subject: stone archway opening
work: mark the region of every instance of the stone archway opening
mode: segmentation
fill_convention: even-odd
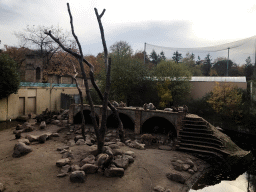
[[[122,113],[119,113],[119,116],[123,124],[124,129],[130,130],[134,132],[134,123],[132,119],[127,115]],[[112,113],[107,119],[107,128],[118,128],[118,121]]]
[[[91,111],[89,110],[84,110],[83,112],[85,120],[85,124],[88,125],[92,125],[92,120],[90,115]],[[81,112],[78,112],[74,117],[74,124],[81,124],[82,122]],[[99,119],[96,113],[96,118],[98,125],[99,123]]]
[[[150,118],[144,122],[141,128],[141,132],[142,134],[146,133],[157,134],[162,134],[167,135],[171,133],[174,136],[172,137],[177,137],[177,133],[175,128],[173,124],[169,121],[166,119],[162,117],[152,117]]]

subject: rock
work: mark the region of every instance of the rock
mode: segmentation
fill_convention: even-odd
[[[95,156],[94,155],[90,155],[88,156],[81,161],[82,165],[87,164],[95,164],[96,160],[95,162]]]
[[[20,157],[27,154],[28,152],[29,154],[32,150],[32,148],[23,143],[17,143],[16,145],[15,143],[14,151],[12,157],[16,158],[19,157]]]
[[[172,150],[172,147],[163,145],[160,145],[158,148],[161,150],[165,150],[170,151]]]
[[[190,174],[194,174],[194,170],[193,169],[189,169],[187,170]]]
[[[134,158],[132,156],[128,155],[124,155],[125,158],[128,158],[129,162],[129,163],[133,163],[134,162]]]
[[[117,167],[126,169],[129,165],[129,158],[125,157],[121,157],[123,158],[119,158],[111,161],[113,162],[112,163]]]
[[[111,157],[115,156],[114,155],[112,149],[108,146],[104,146],[103,149],[103,153],[105,153],[109,155]]]
[[[31,144],[30,143],[28,139],[19,139],[18,142],[23,143],[27,145]]]
[[[81,170],[85,172],[87,174],[92,174],[97,172],[98,168],[98,166],[91,164],[84,164],[81,168]]]
[[[171,108],[165,108],[164,111],[171,111],[172,113],[173,109]]]
[[[58,177],[64,177],[68,175],[67,173],[61,173],[56,176]]]
[[[5,189],[4,185],[1,183],[0,184],[0,192],[3,192]]]
[[[70,145],[70,147],[75,145],[75,141],[71,140],[69,140],[67,144],[69,147]]]
[[[125,146],[125,144],[121,142],[117,142],[117,145],[120,146]]]
[[[70,180],[71,182],[80,183],[84,183],[86,179],[86,175],[85,175],[84,171],[75,171],[73,172],[72,172],[70,176]]]
[[[68,124],[68,120],[62,120],[63,125],[64,124]]]
[[[183,171],[183,164],[177,163],[177,160],[176,162],[172,162],[172,164],[175,170],[179,171]]]
[[[188,157],[185,161],[185,163],[190,165],[192,169],[193,166],[194,168],[194,162],[189,158]]]
[[[45,142],[48,137],[48,135],[47,134],[43,134],[39,136],[38,139],[39,143],[45,143]]]
[[[122,168],[108,168],[110,169],[105,169],[105,173],[104,171],[105,176],[110,177],[122,177],[124,174],[124,169]]]
[[[15,135],[15,139],[20,139],[21,137],[21,132],[23,131],[17,131]]]
[[[127,151],[123,154],[131,156],[134,158],[136,157],[135,153],[132,151]]]
[[[111,144],[108,146],[112,149],[121,149],[119,148],[121,147],[116,144]]]
[[[166,189],[165,192],[172,192],[171,189]]]
[[[60,151],[60,155],[61,154],[68,152],[66,149],[62,149],[64,150]]]
[[[65,146],[61,147],[59,147],[58,146],[57,151],[62,151],[64,149],[69,149],[69,146]]]
[[[112,151],[114,156],[121,155],[123,154],[123,151],[120,149],[112,149]]]
[[[197,165],[196,167],[195,164],[192,168],[193,171],[196,172],[198,171]]]
[[[109,155],[107,154],[101,153],[103,154],[99,154],[97,160],[97,164],[99,168],[104,168],[109,166],[111,162],[111,159]]]
[[[84,139],[80,139],[74,144],[79,145],[84,145],[85,143]]]
[[[27,125],[29,126],[25,126],[27,127],[23,129],[23,132],[32,132],[34,129],[34,127],[30,125]]]
[[[62,166],[61,171],[61,173],[68,173],[70,170],[71,166],[67,164],[67,165]]]
[[[46,122],[44,121],[43,120],[40,124],[40,129],[45,129],[46,127]]]
[[[71,165],[71,172],[78,171],[82,170],[81,169],[80,166],[76,165]]]
[[[108,146],[112,144],[115,144],[115,142],[106,142],[105,141],[104,146]]]
[[[97,145],[93,145],[91,146],[90,146],[89,150],[90,154],[94,155],[95,157],[98,153]]]
[[[76,135],[74,139],[75,143],[80,139],[83,139],[83,136],[81,135],[77,135],[77,137]]]
[[[51,136],[54,137],[59,137],[59,133],[52,133]]]
[[[22,130],[23,129],[22,125],[18,124],[16,127],[16,130]]]
[[[67,164],[71,164],[69,163],[71,162],[69,158],[63,158],[65,159],[61,159],[56,162],[56,166],[61,167]]]
[[[64,158],[69,158],[73,159],[74,158],[72,152],[70,151],[67,152],[62,155],[62,158],[66,159]]]
[[[105,142],[110,142],[110,138],[109,137],[105,137]]]
[[[38,136],[28,135],[24,138],[28,139],[30,142],[38,141]]]
[[[184,164],[185,163],[181,160],[177,160],[176,162],[180,164]]]
[[[141,144],[136,141],[134,141],[133,145],[134,143],[134,148],[139,149],[145,149],[145,144]]]
[[[165,188],[161,186],[157,185],[159,186],[154,187],[154,191],[159,192],[165,192]]]
[[[182,184],[184,184],[186,180],[185,180],[183,176],[179,174],[167,173],[166,176],[167,178],[173,181],[178,182]]]
[[[187,171],[190,167],[190,165],[188,164],[183,164],[182,166],[184,171]]]

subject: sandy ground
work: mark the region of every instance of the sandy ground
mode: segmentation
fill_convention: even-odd
[[[56,177],[60,172],[60,168],[56,166],[56,161],[60,159],[62,156],[56,149],[65,145],[68,140],[74,138],[75,134],[67,135],[67,130],[60,133],[60,137],[52,138],[43,144],[35,143],[30,145],[34,151],[19,158],[13,158],[12,155],[14,146],[17,142],[13,133],[13,129],[0,131],[0,183],[4,184],[6,192],[65,192],[86,192],[103,192],[107,191],[112,192],[128,191],[135,192],[151,192],[155,186],[159,185],[174,192],[183,191],[187,191],[191,185],[201,174],[208,165],[201,160],[188,154],[177,151],[170,151],[160,150],[156,148],[151,148],[144,150],[138,150],[124,146],[120,148],[124,151],[133,150],[136,156],[134,163],[127,168],[122,178],[108,178],[99,174],[93,174],[87,175],[86,183],[71,183],[68,176],[62,178]],[[199,171],[192,175],[186,172],[176,172],[171,164],[171,158],[177,157],[182,160],[189,157],[197,164]],[[69,148],[75,156],[86,156],[89,146],[85,145],[74,145]],[[186,179],[185,185],[167,179],[166,173],[181,173]],[[41,131],[36,125],[37,130],[30,133],[22,133],[23,139],[26,134],[38,135],[46,131],[55,132],[59,127],[55,125],[48,125],[45,131]]]

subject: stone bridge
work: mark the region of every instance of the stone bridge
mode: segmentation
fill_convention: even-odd
[[[162,110],[144,110],[140,107],[117,107],[118,111],[119,111],[119,115],[123,123],[124,128],[133,130],[135,134],[148,133],[160,133],[167,134],[170,130],[178,137],[179,132],[182,128],[182,120],[185,116],[184,112],[179,111],[179,112],[166,111]],[[81,118],[80,105],[74,104],[69,107],[69,123],[73,124],[82,123]],[[114,116],[108,107],[107,116],[107,127],[117,127],[118,123]],[[84,103],[84,114],[85,120],[87,124],[91,124],[90,111],[90,106]],[[95,105],[95,109],[96,117],[99,123],[101,122],[102,112],[102,105]]]

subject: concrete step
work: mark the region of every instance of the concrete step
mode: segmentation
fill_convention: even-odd
[[[228,154],[220,149],[216,148],[212,146],[200,145],[196,144],[180,143],[179,146],[187,148],[190,148],[198,150],[209,151],[217,153],[223,156]]]
[[[184,122],[183,127],[194,128],[207,129],[208,129],[208,126],[207,125],[197,124],[193,124],[185,123]]]
[[[185,135],[196,136],[208,138],[215,138],[212,134],[208,133],[196,132],[191,132],[183,130],[182,129],[179,133],[179,135]]]
[[[185,127],[181,130],[183,131],[190,132],[196,132],[207,133],[211,134],[214,132],[210,130],[206,128],[207,129],[197,128]]]
[[[224,147],[222,144],[214,142],[209,142],[198,140],[181,139],[180,139],[178,142],[180,144],[184,144],[182,143],[189,144],[195,144],[208,146],[212,147],[211,146],[219,149],[223,149]]]
[[[214,143],[219,145],[223,146],[222,142],[216,138],[215,137],[211,138],[207,138],[198,136],[184,135],[179,135],[177,139],[178,141],[187,140],[199,141],[206,142]]]

